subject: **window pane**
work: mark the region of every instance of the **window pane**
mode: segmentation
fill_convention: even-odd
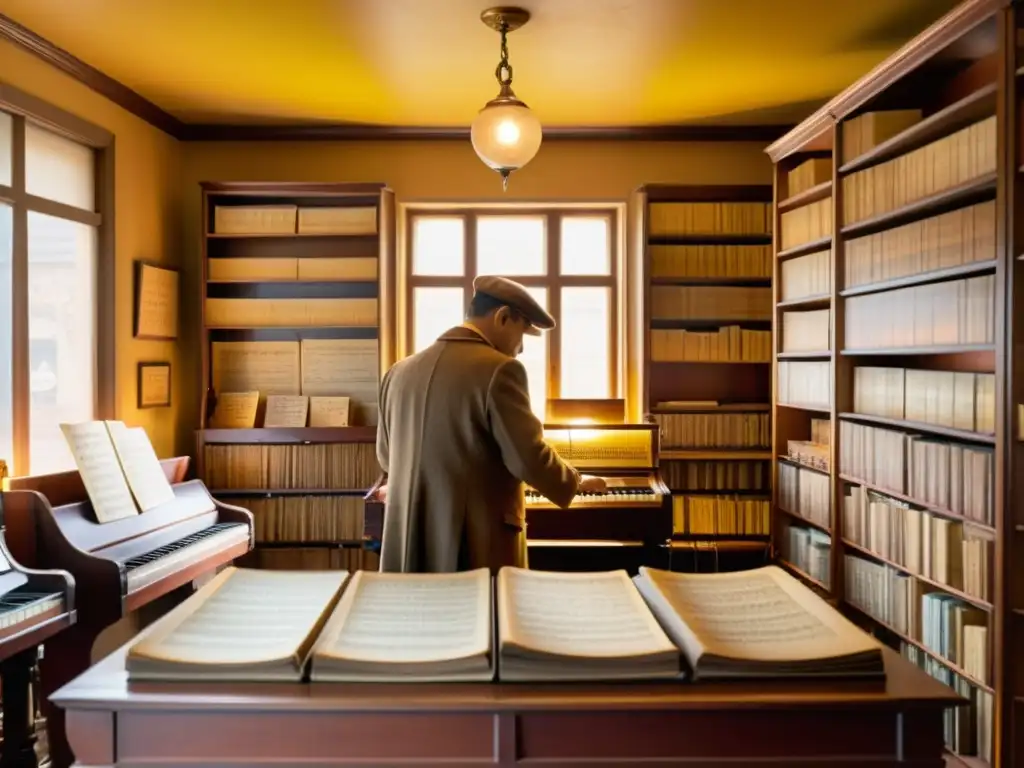
[[[526,369],[532,410],[543,422],[545,415],[548,392],[547,332],[539,336],[523,336],[523,351],[518,359],[522,362]],[[547,288],[527,287],[527,291],[543,308],[547,309]]]
[[[31,123],[27,123],[25,139],[26,145],[26,190],[30,194],[90,211],[95,210],[94,150]]]
[[[463,289],[458,287],[418,287],[413,290],[413,352],[418,352],[429,346],[443,333],[449,329],[462,323],[465,313]]]
[[[30,408],[30,471],[35,474],[69,470],[76,466],[58,425],[93,420],[95,396],[96,230],[85,225],[29,211],[28,221]]]
[[[464,271],[464,225],[462,217],[437,217],[417,216],[412,219],[413,234],[412,239],[412,274],[434,276],[449,276],[462,275]]]
[[[477,275],[501,275],[509,277],[544,274],[546,270],[546,255],[545,218],[534,216],[482,216],[477,219]]]
[[[560,250],[561,258],[561,275],[610,275],[610,232],[609,221],[606,217],[586,216],[562,217]]]
[[[0,111],[0,185],[10,186],[12,183],[12,119],[10,115]]]
[[[12,320],[12,209],[5,205],[0,205],[0,459],[6,460],[12,475],[17,471],[13,464],[13,415],[12,392],[12,360],[13,356],[11,324]]]
[[[561,315],[559,326],[561,330],[561,386],[560,397],[568,399],[592,399],[607,398],[611,396],[609,376],[610,354],[610,289],[602,287],[576,287],[562,289]]]

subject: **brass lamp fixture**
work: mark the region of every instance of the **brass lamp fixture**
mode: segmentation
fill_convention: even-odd
[[[501,36],[500,61],[494,73],[500,87],[499,95],[487,103],[471,125],[471,141],[474,149],[482,161],[501,175],[503,187],[507,191],[509,175],[527,164],[538,152],[542,139],[542,129],[539,121],[526,105],[516,97],[512,89],[513,70],[508,60],[507,34],[523,26],[530,18],[530,13],[525,9],[514,7],[496,7],[482,11],[481,18],[484,24],[498,32]]]

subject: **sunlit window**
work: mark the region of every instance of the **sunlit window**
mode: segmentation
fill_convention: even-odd
[[[543,419],[548,398],[596,399],[618,397],[616,349],[613,340],[619,330],[616,302],[617,282],[615,232],[615,211],[558,208],[546,210],[460,210],[454,213],[410,212],[409,221],[407,353],[417,352],[432,344],[441,333],[462,321],[476,275],[502,275],[521,282],[556,319],[556,328],[537,337],[525,336],[521,360],[527,373],[533,411]]]

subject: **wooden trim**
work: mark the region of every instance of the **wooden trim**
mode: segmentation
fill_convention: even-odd
[[[92,227],[100,227],[103,217],[101,213],[90,211],[56,201],[26,193],[23,197],[24,203],[28,210],[53,217],[72,221]],[[97,164],[97,173],[102,171],[102,164]],[[98,175],[93,178],[98,179]]]
[[[12,304],[11,327],[12,358],[11,363],[11,389],[13,461],[15,474],[28,475],[30,470],[30,380],[28,258],[28,211],[22,205],[13,205],[12,210],[12,247],[11,300]],[[26,169],[25,154],[25,118],[17,114],[12,121],[12,188],[17,191],[25,188]]]
[[[324,196],[335,198],[347,195],[360,196],[377,196],[388,187],[385,183],[283,182],[251,181],[202,181],[199,186],[210,196],[221,194],[235,196],[264,196],[268,195],[291,196],[301,195],[312,196]]]
[[[111,132],[85,120],[74,114],[53,105],[35,96],[4,83],[0,83],[0,103],[4,110],[30,118],[35,122],[68,138],[94,148],[101,148],[112,144],[114,137]],[[0,38],[4,38],[3,29],[4,17],[0,13]]]
[[[95,164],[96,202],[101,212],[101,218],[97,231],[97,289],[96,348],[97,380],[96,407],[97,418],[114,419],[118,417],[116,394],[116,237],[115,167],[116,142],[112,139],[107,145],[96,151]]]
[[[5,39],[46,62],[145,121],[176,138],[181,138],[185,132],[185,124],[129,88],[6,16],[0,13],[0,38]]]

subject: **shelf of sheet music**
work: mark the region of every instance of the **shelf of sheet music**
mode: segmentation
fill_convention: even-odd
[[[205,444],[309,444],[332,443],[373,443],[376,439],[376,426],[351,426],[345,427],[262,428],[234,429],[221,429],[213,428],[196,430]]]

